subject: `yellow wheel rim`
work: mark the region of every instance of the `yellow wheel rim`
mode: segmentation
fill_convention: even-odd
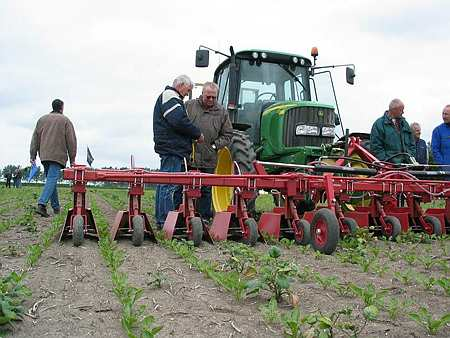
[[[212,199],[215,212],[226,211],[228,207],[231,203],[233,196],[233,187],[213,186],[212,189]],[[226,146],[218,151],[218,156],[215,174],[220,175],[233,175],[233,162],[232,158],[231,153]]]

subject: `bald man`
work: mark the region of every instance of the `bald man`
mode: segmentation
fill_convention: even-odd
[[[412,163],[410,158],[415,156],[415,141],[409,125],[403,116],[404,112],[404,103],[399,99],[393,99],[390,103],[387,111],[379,118],[373,124],[370,137],[370,150],[374,156],[381,161],[385,161],[393,163]]]

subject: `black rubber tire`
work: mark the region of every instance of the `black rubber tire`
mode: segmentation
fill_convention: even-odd
[[[254,150],[253,144],[250,139],[248,134],[243,131],[233,130],[233,134],[231,142],[230,149],[233,161],[237,162],[241,173],[250,173],[254,172],[253,161],[256,160],[256,154]]]
[[[203,236],[203,227],[202,222],[200,217],[193,217],[190,219],[190,223],[192,230],[192,239],[195,247],[199,247],[201,245]]]
[[[322,253],[326,254],[330,254],[334,252],[338,243],[340,230],[339,229],[339,224],[338,220],[335,215],[332,211],[326,208],[323,208],[316,211],[311,223],[311,243],[314,249]]]
[[[429,215],[425,215],[424,218],[425,222],[432,226],[432,234],[439,236],[443,234],[442,233],[441,223],[439,219],[437,217]]]
[[[233,134],[230,146],[230,149],[233,161],[237,162],[239,169],[242,174],[247,173],[254,173],[253,161],[257,160],[256,159],[256,155],[253,144],[246,132],[237,130],[233,130]],[[255,208],[256,196],[255,198],[247,201],[247,210],[251,215],[255,215]],[[235,173],[238,173],[235,168]]]
[[[76,215],[73,220],[73,232],[72,236],[73,242],[73,246],[77,247],[83,244],[84,238],[84,220],[82,216],[80,215]]]
[[[293,238],[295,239],[295,243],[299,245],[307,245],[311,243],[311,228],[310,224],[307,220],[303,219],[301,219],[297,225],[297,229],[302,228],[303,232],[303,234],[302,238]]]
[[[352,218],[348,217],[344,217],[342,220],[342,224],[343,223],[348,227],[350,232],[348,235],[350,236],[354,234],[358,229],[359,228],[357,222]],[[341,235],[343,235],[342,233]]]
[[[144,229],[144,217],[141,215],[134,215],[132,219],[133,232],[132,235],[132,244],[137,247],[141,246],[144,240],[144,234],[145,236]]]
[[[382,235],[388,238],[391,238],[392,241],[395,241],[395,238],[400,234],[401,230],[401,224],[398,218],[394,216],[385,216],[384,220],[385,222],[390,224],[392,228],[392,234],[390,234],[386,233],[386,231],[382,225],[381,227],[381,231]]]
[[[252,218],[249,218],[244,221],[245,226],[248,228],[248,236],[247,238],[243,238],[243,243],[249,245],[249,246],[253,246],[255,245],[257,241],[259,236],[258,233],[257,225],[256,221]]]

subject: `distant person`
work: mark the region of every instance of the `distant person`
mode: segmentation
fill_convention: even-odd
[[[420,138],[421,134],[421,127],[419,123],[415,122],[413,122],[410,126],[412,132],[414,137],[415,142],[416,152],[415,158],[418,163],[421,164],[428,164],[428,151],[426,142],[422,139]]]
[[[374,123],[371,130],[370,141],[370,152],[379,160],[398,164],[399,163],[410,163],[410,157],[415,157],[415,142],[409,125],[403,116],[404,110],[404,105],[402,101],[398,99],[393,99],[389,105],[388,111],[385,112],[382,117],[378,118]]]
[[[54,214],[60,213],[60,206],[57,189],[57,182],[60,177],[61,169],[65,167],[68,159],[69,159],[71,167],[75,162],[77,148],[77,141],[75,131],[72,122],[63,114],[64,106],[63,100],[55,99],[52,103],[53,110],[39,119],[36,125],[32,138],[30,148],[30,163],[34,165],[38,154],[43,165],[46,181],[41,194],[38,200],[37,213],[44,217],[49,217],[46,206],[50,199]]]
[[[11,188],[11,183],[12,175],[10,171],[8,171],[4,174],[5,180],[5,187],[7,188]]]
[[[172,87],[167,86],[157,100],[154,108],[153,119],[153,128],[155,148],[155,152],[159,154],[160,158],[160,172],[180,172],[185,170],[184,165],[184,158],[189,158],[192,150],[192,141],[197,140],[198,144],[204,141],[204,137],[200,130],[192,124],[187,115],[183,100],[191,91],[193,87],[193,83],[189,77],[185,75],[180,75],[173,82]],[[182,186],[166,184],[157,185],[155,200],[155,216],[158,229],[162,228],[168,213],[178,207],[182,200]]]
[[[436,127],[433,131],[432,136],[432,140],[431,144],[433,157],[435,163],[441,165],[450,165],[450,103],[443,108],[442,114],[443,123]],[[450,171],[450,167],[443,167],[442,169],[446,171]]]
[[[14,183],[14,187],[16,188],[20,188],[21,187],[22,171],[20,166],[20,164],[16,170],[15,170],[13,178]]]
[[[194,148],[195,149],[191,165],[196,168],[205,173],[213,173],[217,164],[217,151],[222,148],[229,146],[232,138],[233,128],[227,110],[217,102],[218,90],[218,85],[212,82],[207,82],[203,85],[202,94],[199,98],[192,100],[186,102],[186,108],[190,119],[200,130],[205,138],[205,142],[201,144],[197,144]],[[211,208],[211,187],[203,186],[201,189],[201,197],[197,201],[198,211],[203,219],[209,220],[213,216]]]

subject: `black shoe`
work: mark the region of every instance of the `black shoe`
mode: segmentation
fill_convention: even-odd
[[[60,213],[60,208],[53,208],[53,212],[55,215]]]
[[[43,217],[49,217],[51,216],[47,213],[46,206],[44,205],[38,204],[37,209],[36,207],[35,212]]]

